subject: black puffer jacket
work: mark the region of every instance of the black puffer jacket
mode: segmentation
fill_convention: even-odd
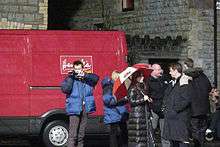
[[[190,68],[183,72],[187,75],[193,78],[193,81],[191,82],[193,91],[192,92],[191,109],[192,116],[194,117],[202,115],[206,115],[206,114],[210,113],[209,93],[211,91],[212,87],[210,82],[206,75],[204,74],[202,69],[200,68]]]
[[[135,85],[130,87],[128,93],[128,98],[131,105],[131,111],[129,116],[128,125],[128,137],[129,147],[131,146],[134,147],[146,147],[147,145],[147,122],[146,118],[147,112],[146,114],[148,108],[145,101],[144,102],[144,97],[142,93],[142,92],[146,94],[147,94],[147,90],[145,85],[139,83]]]

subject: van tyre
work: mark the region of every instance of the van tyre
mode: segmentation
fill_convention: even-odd
[[[46,147],[62,147],[67,145],[68,135],[68,125],[63,121],[55,120],[57,121],[53,121],[49,123],[48,123],[43,131],[43,141]]]

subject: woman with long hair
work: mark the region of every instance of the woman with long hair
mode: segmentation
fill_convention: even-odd
[[[132,79],[131,84],[128,90],[128,96],[127,98],[130,103],[131,107],[131,111],[129,115],[128,126],[128,146],[131,147],[153,147],[154,145],[153,137],[152,135],[150,123],[149,119],[150,115],[150,111],[148,105],[151,100],[152,99],[147,96],[148,92],[148,86],[145,84],[144,79],[142,72],[138,71],[132,75]]]

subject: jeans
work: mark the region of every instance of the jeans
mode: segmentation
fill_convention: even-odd
[[[87,114],[84,109],[83,112],[79,115],[71,115],[69,118],[70,122],[69,120],[69,134],[68,143],[68,147],[83,147],[84,145],[85,130],[87,123]]]
[[[162,147],[170,147],[170,142],[169,141],[162,138],[162,136],[164,128],[164,119],[159,118],[159,116],[155,113],[152,111],[152,113],[153,117],[151,121],[152,121],[152,126],[154,130],[156,129],[158,125],[158,121],[159,121],[159,125],[161,134],[160,133],[161,139]]]

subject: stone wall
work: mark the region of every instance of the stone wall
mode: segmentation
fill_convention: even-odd
[[[145,9],[145,5],[144,5],[142,0],[135,0],[134,3],[134,9],[133,11],[129,11],[123,12],[122,9],[121,0],[113,0],[113,2],[109,0],[106,0],[104,4],[104,16],[106,19],[106,21],[104,23],[109,29],[122,30],[126,32],[126,34],[134,36],[137,35],[143,36],[147,34],[145,32],[146,27],[144,22],[145,20],[145,15],[147,16],[144,9]]]
[[[93,0],[95,1],[84,0],[83,3],[77,12],[72,17],[70,22],[72,29],[95,29],[94,24],[104,23],[105,29],[109,29],[124,30],[126,34],[133,35],[138,35],[143,36],[147,34],[152,38],[159,36],[161,37],[174,36],[174,38],[179,35],[180,36],[185,36],[182,38],[186,38],[191,25],[189,21],[189,11],[188,0],[171,0],[167,1],[143,0],[134,0],[134,10],[125,12],[122,11],[122,0]]]
[[[47,14],[48,4],[48,0],[0,0],[0,29],[47,29]]]
[[[205,72],[208,76],[212,83],[214,82],[214,30],[213,23],[214,25],[213,16],[213,9],[197,9],[194,8],[190,9],[190,16],[191,28],[189,33],[188,42],[189,40],[188,52],[188,56],[194,59],[195,61],[195,66],[198,66],[203,68]]]
[[[125,13],[120,11],[116,11],[112,12],[115,16],[113,20],[113,28],[116,29],[121,29],[127,31],[125,32],[132,35],[136,35],[138,34],[142,36],[143,35],[148,34],[150,38],[154,38],[157,36],[161,36],[159,37],[165,38],[168,36],[175,38],[178,36],[183,36],[183,38],[185,38],[189,35],[187,35],[188,30],[189,32],[190,24],[188,20],[189,9],[187,8],[187,4],[186,0],[179,1],[175,0],[164,1],[146,0],[137,0],[135,4],[135,6],[134,11],[129,11]],[[125,20],[130,20],[128,21]]]
[[[218,53],[217,58],[217,63],[218,61],[217,67],[217,71],[218,77],[217,75],[218,85],[218,89],[220,86],[220,8],[217,12],[217,55]]]
[[[72,29],[95,29],[94,24],[96,22],[102,24],[104,29],[112,29],[125,31],[127,35],[134,36],[141,38],[148,36],[150,40],[157,41],[160,37],[159,41],[166,42],[168,37],[175,42],[179,36],[183,41],[173,49],[162,43],[162,47],[156,46],[156,48],[146,49],[143,45],[129,46],[129,50],[135,50],[142,54],[142,57],[138,57],[139,61],[147,60],[151,58],[174,58],[181,59],[186,57],[190,57],[194,59],[196,64],[194,65],[202,67],[213,84],[214,80],[214,54],[213,34],[214,30],[213,25],[213,2],[209,0],[169,0],[134,0],[134,10],[123,12],[121,4],[122,0],[95,0],[94,3],[90,3],[86,0],[82,8],[78,11],[77,15],[72,18]],[[127,44],[130,44],[129,39]],[[163,51],[161,53],[161,47]]]

